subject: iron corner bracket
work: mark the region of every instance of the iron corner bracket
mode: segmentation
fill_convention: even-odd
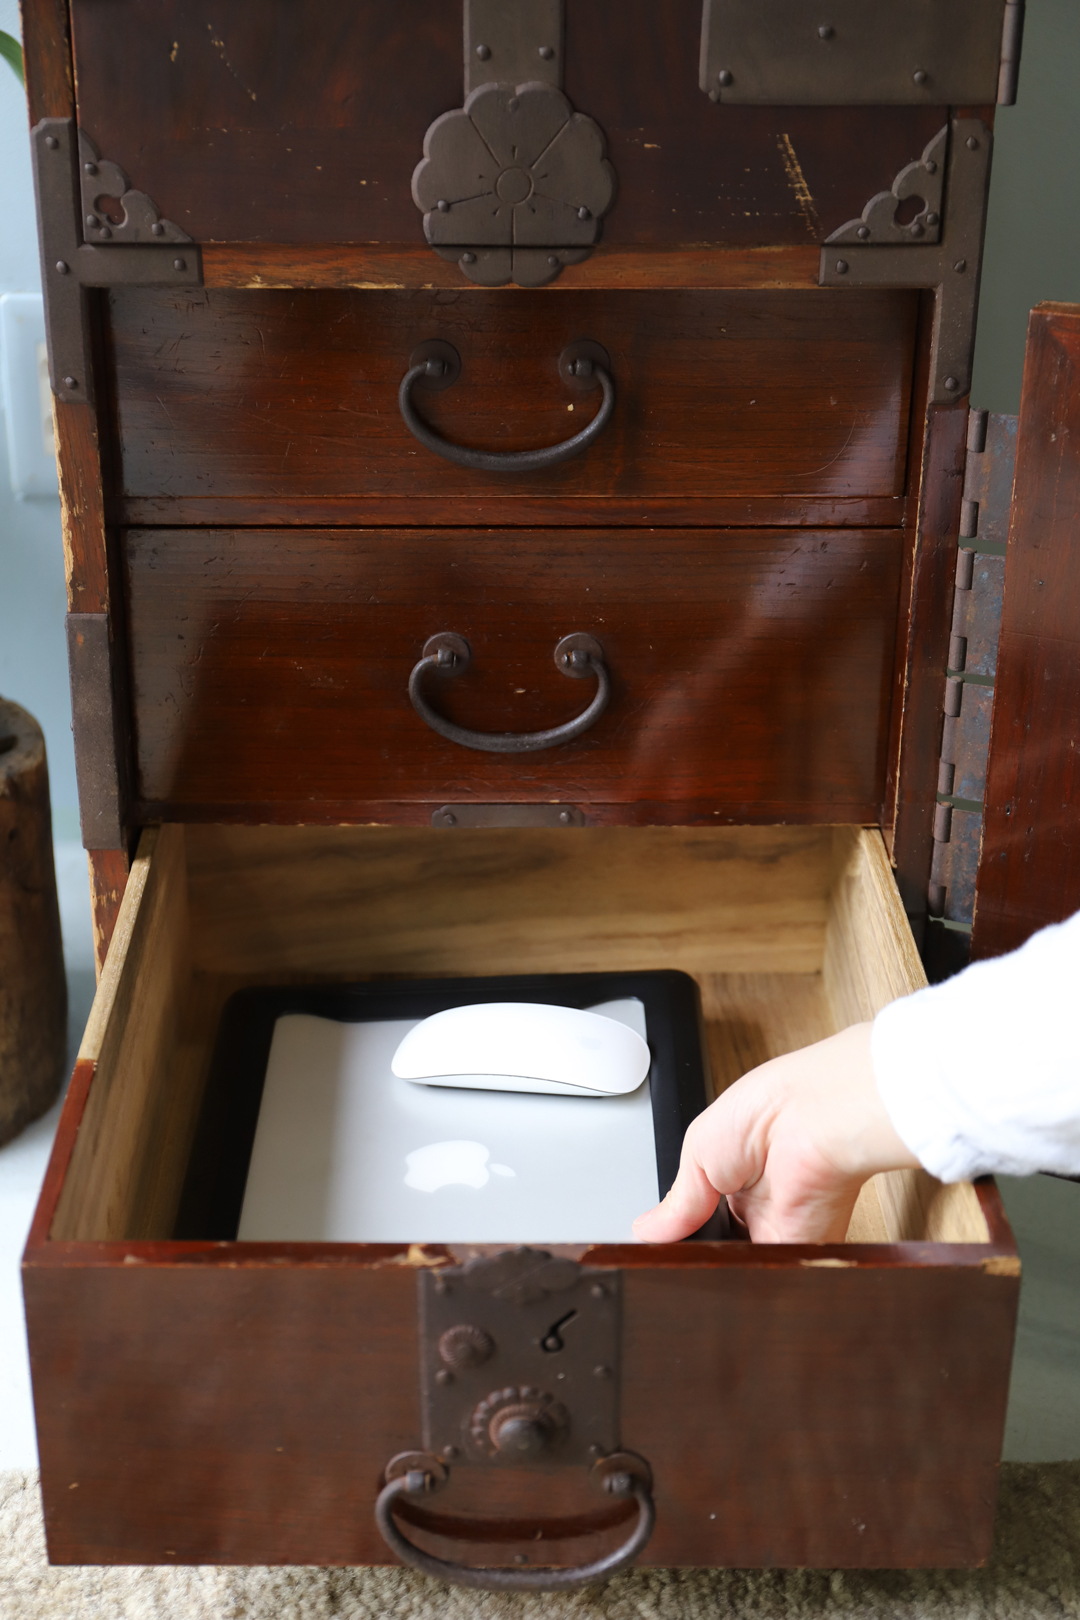
[[[843,241],[826,243],[821,250],[819,285],[831,288],[931,288],[936,295],[930,374],[930,403],[947,403],[968,395],[970,388],[992,145],[991,131],[981,120],[953,118],[950,123],[939,242],[910,240],[889,244],[848,240],[849,227],[842,227]]]
[[[101,160],[92,142],[79,132],[72,118],[45,118],[31,131],[50,378],[54,397],[60,402],[94,402],[94,380],[87,290],[122,285],[194,287],[203,285],[201,251],[178,227],[161,218],[149,197],[128,187],[127,178],[116,165]],[[87,203],[118,188],[123,217],[117,222]],[[83,234],[84,219],[97,238],[87,243]]]

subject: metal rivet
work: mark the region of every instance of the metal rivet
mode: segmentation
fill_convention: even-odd
[[[849,267],[848,262],[842,259],[836,261],[835,269],[838,274],[847,274]]]
[[[589,1444],[588,1451],[589,1455],[596,1457],[603,1455],[602,1447],[596,1443]]]
[[[106,225],[102,224],[99,228],[99,233],[103,238],[107,238],[111,237],[111,229]]]
[[[444,199],[439,199],[436,206],[438,210],[443,213],[446,213],[450,211],[450,204],[448,200]]]
[[[539,46],[539,54],[542,59],[547,60],[551,60],[555,54],[554,48],[549,45]]]
[[[186,262],[183,258],[178,258],[173,261],[173,268],[178,271],[183,271],[186,267]]]
[[[74,390],[79,386],[76,378],[72,376],[65,376],[63,380],[66,388]]]
[[[708,92],[708,99],[714,103],[718,102],[720,98],[720,92],[716,89],[710,89]]]
[[[734,76],[730,70],[725,69],[718,72],[718,82],[723,87],[730,86],[734,81]]]
[[[595,1284],[590,1289],[590,1293],[591,1297],[598,1300],[606,1297],[607,1290],[600,1284]]]
[[[57,261],[55,268],[57,272],[62,275],[69,273],[69,266],[64,260]]]
[[[442,1386],[450,1385],[453,1381],[453,1375],[448,1369],[440,1368],[435,1374],[435,1379],[436,1383]]]
[[[865,225],[861,225],[857,230],[857,235],[860,240],[868,240],[871,234],[869,227]]]
[[[924,233],[924,225],[919,219],[912,221],[909,227],[909,232],[911,236],[916,238],[921,237]]]
[[[580,206],[577,210],[577,217],[583,221],[591,218],[591,212],[586,206]]]
[[[160,236],[164,234],[164,225],[160,222],[154,222],[151,226],[151,231],[153,235]]]
[[[58,140],[55,136],[49,135],[45,137],[45,144],[48,149],[52,150],[56,150],[59,144]]]
[[[491,55],[491,48],[485,44],[478,44],[475,53],[477,57],[480,61],[487,61]]]
[[[949,376],[944,379],[944,386],[947,391],[954,392],[959,389],[959,382],[955,377]]]
[[[471,252],[464,252],[461,256],[461,263],[466,264],[471,264],[476,262],[476,255]]]
[[[572,822],[572,817],[569,811],[565,811],[560,812],[558,819],[561,825],[568,825]]]
[[[834,37],[835,31],[834,26],[826,24],[819,27],[817,31],[818,37],[822,40],[829,40]]]
[[[970,151],[974,151],[978,149],[979,145],[978,139],[974,136],[969,136],[967,139],[965,144]]]
[[[92,176],[98,174],[98,169],[96,163],[90,162],[84,163],[84,172],[87,174]]]
[[[960,259],[954,263],[953,268],[955,273],[963,273],[966,269],[966,259]]]
[[[593,1372],[593,1376],[599,1379],[607,1379],[611,1377],[612,1370],[609,1365],[602,1364],[594,1367]]]
[[[519,109],[520,103],[518,97],[511,97],[507,103],[508,112],[515,113]]]
[[[927,83],[929,76],[925,69],[919,69],[914,72],[913,79],[916,84],[921,86]]]
[[[554,254],[550,254],[547,261],[550,266],[556,266],[560,263],[558,256]]]
[[[98,220],[96,214],[90,213],[85,216],[85,222],[88,227],[94,227],[98,225]]]
[[[936,227],[939,223],[940,216],[935,212],[928,212],[925,217],[925,222],[928,227]]]
[[[459,1448],[451,1443],[442,1448],[442,1456],[445,1460],[450,1461],[454,1460],[459,1454]]]
[[[926,173],[932,175],[937,172],[937,164],[935,160],[930,159],[925,162],[924,167]]]
[[[519,1565],[527,1564],[528,1560],[528,1555],[521,1553],[514,1554],[514,1562]]]
[[[453,826],[457,824],[457,817],[452,811],[446,811],[443,819],[446,826]]]

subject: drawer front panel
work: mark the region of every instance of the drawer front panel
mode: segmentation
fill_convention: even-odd
[[[904,490],[917,295],[906,292],[523,292],[415,293],[314,291],[198,292],[188,296],[152,289],[116,289],[108,301],[121,497],[213,497],[235,501],[490,496],[491,521],[512,521],[513,502],[522,497],[576,498],[602,521],[596,500],[753,496],[896,497]],[[417,412],[439,435],[462,446],[493,451],[534,450],[568,439],[597,413],[600,391],[569,388],[559,375],[558,358],[567,344],[590,338],[608,350],[616,392],[615,413],[592,446],[573,460],[535,472],[509,474],[458,467],[421,445],[403,423],[396,396],[414,348],[431,338],[448,341],[461,355],[462,377],[446,390],[414,389]]]
[[[246,820],[332,821],[362,816],[365,802],[420,806],[458,799],[689,806],[748,820],[875,820],[883,791],[889,696],[902,549],[899,531],[745,531],[649,534],[536,532],[516,536],[246,529],[205,531],[130,530],[125,538],[138,786],[144,814]],[[519,756],[474,751],[442,739],[412,710],[406,684],[428,637],[448,630],[468,638],[474,662],[457,680],[431,676],[424,690],[434,709],[461,726],[482,731],[531,731],[562,724],[586,708],[595,686],[559,675],[552,653],[563,635],[584,631],[601,642],[611,677],[611,705],[591,728],[571,743]]]
[[[423,227],[409,184],[430,123],[463,101],[461,0],[373,0],[330,8],[310,0],[217,0],[212,12],[182,0],[74,0],[73,35],[80,123],[107,157],[121,165],[164,214],[200,242],[423,242]],[[702,0],[619,0],[568,0],[564,87],[573,106],[600,124],[619,180],[619,196],[603,223],[605,243],[805,242],[825,239],[920,153],[948,116],[943,106],[792,108],[714,106],[698,87]]]

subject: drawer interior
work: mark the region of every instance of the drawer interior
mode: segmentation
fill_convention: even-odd
[[[442,975],[675,968],[691,973],[701,986],[714,1086],[720,1090],[757,1063],[845,1027],[926,983],[878,831],[849,827],[597,828],[562,830],[445,830],[380,827],[231,827],[167,825],[144,832],[79,1057],[96,1065],[50,1232],[51,1239],[126,1240],[170,1238],[220,1012],[228,995],[243,985]],[[864,1188],[847,1237],[852,1242],[988,1242],[991,1235],[971,1185],[942,1186],[922,1172],[892,1172]]]

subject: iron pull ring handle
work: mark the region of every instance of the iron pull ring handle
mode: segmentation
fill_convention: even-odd
[[[421,345],[412,355],[410,366],[400,385],[398,398],[401,415],[410,432],[428,450],[457,465],[473,470],[501,473],[526,473],[551,467],[574,458],[590,446],[608,424],[615,406],[615,390],[606,351],[589,341],[569,345],[559,357],[559,371],[567,385],[577,389],[593,389],[598,382],[602,392],[601,407],[584,428],[567,440],[535,450],[500,452],[477,450],[456,444],[440,436],[418,415],[413,402],[413,389],[422,379],[426,387],[441,389],[452,385],[461,373],[460,357],[453,346],[438,339]]]
[[[638,1510],[631,1533],[621,1545],[587,1564],[560,1568],[511,1569],[470,1567],[436,1557],[421,1550],[401,1533],[393,1516],[394,1503],[403,1496],[417,1496],[438,1488],[440,1482],[432,1474],[416,1469],[392,1479],[380,1492],[375,1505],[376,1524],[385,1541],[403,1563],[455,1586],[492,1591],[551,1591],[571,1589],[608,1578],[634,1561],[647,1544],[655,1524],[655,1508],[648,1482],[628,1473],[609,1474],[604,1486],[612,1495],[635,1498]]]
[[[513,754],[538,751],[569,742],[588,730],[606,709],[610,695],[610,679],[601,645],[591,636],[579,632],[563,637],[555,647],[554,661],[561,674],[578,680],[593,674],[598,686],[590,704],[573,719],[553,728],[531,732],[492,733],[475,731],[459,726],[438,713],[426,699],[423,688],[430,673],[453,678],[465,672],[471,660],[471,649],[464,637],[446,631],[428,639],[421,658],[410,672],[408,691],[413,708],[432,730],[459,746],[485,752]]]

